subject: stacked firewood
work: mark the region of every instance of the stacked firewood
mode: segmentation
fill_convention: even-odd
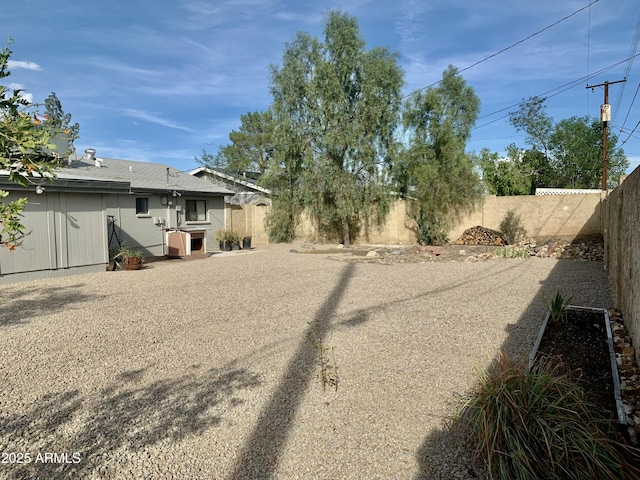
[[[477,226],[465,230],[461,236],[454,243],[458,245],[474,245],[497,246],[502,246],[508,243],[504,238],[502,233],[481,226]]]

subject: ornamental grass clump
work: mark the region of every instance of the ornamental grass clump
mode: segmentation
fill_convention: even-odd
[[[526,362],[514,362],[501,353],[490,372],[482,374],[475,390],[466,397],[456,418],[456,425],[466,431],[477,461],[482,461],[489,479],[623,479],[640,478],[639,451],[619,441],[614,427],[602,409],[588,402],[582,388],[557,358],[544,358],[536,362],[529,372]]]

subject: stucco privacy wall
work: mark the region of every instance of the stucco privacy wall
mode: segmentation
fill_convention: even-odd
[[[605,244],[605,265],[611,284],[616,306],[622,311],[626,325],[631,335],[637,342],[640,337],[640,275],[640,166],[620,185],[612,191],[604,203],[604,220],[603,229]],[[636,346],[636,358],[640,359],[640,355]]]
[[[226,224],[226,229],[235,231],[239,233],[243,236],[252,236],[252,245],[264,245],[269,243],[267,235],[264,226],[264,219],[269,207],[265,205],[254,205],[250,204],[242,205],[236,205],[226,204],[225,210]]]
[[[478,225],[499,231],[500,224],[510,210],[514,210],[521,218],[522,223],[529,237],[540,239],[551,238],[559,238],[572,239],[579,236],[601,234],[601,195],[597,193],[581,194],[548,195],[528,196],[501,196],[489,195],[484,198],[482,204],[472,213],[463,217],[458,225],[452,229],[449,235],[452,241],[456,239],[468,228]]]
[[[600,204],[601,194],[591,194],[497,197],[493,195],[486,196],[473,212],[462,217],[459,222],[449,233],[450,240],[454,241],[467,229],[478,225],[498,230],[501,222],[509,210],[514,210],[520,214],[523,225],[530,237],[541,238],[561,238],[572,239],[578,236],[598,234],[602,231]],[[415,224],[406,214],[406,202],[401,199],[392,204],[385,222],[381,227],[372,227],[367,235],[363,231],[357,239],[358,243],[391,244],[415,244],[417,240]],[[251,234],[257,244],[268,242],[268,236],[264,228],[264,218],[269,207],[249,205],[244,205],[240,209],[234,206],[233,210],[227,207],[227,227],[235,230],[242,234]],[[297,231],[299,238],[312,241],[317,238],[313,224],[304,214]]]

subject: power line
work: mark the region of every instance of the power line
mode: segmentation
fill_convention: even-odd
[[[636,139],[640,140],[640,132],[636,132],[629,129],[625,129],[620,132],[620,133],[624,133],[627,134],[628,132],[629,136],[630,136]],[[614,127],[618,128],[615,124]],[[619,138],[620,138],[619,134],[618,137]]]
[[[628,61],[629,57],[624,60],[617,62],[589,75],[567,83],[547,91],[541,94],[535,95],[537,97],[544,98],[545,100],[551,98],[567,91],[581,83],[612,69],[621,64]],[[490,113],[477,118],[479,119],[485,118],[521,105],[527,101],[525,100]],[[508,114],[473,128],[473,130],[489,125],[507,117],[510,114]],[[635,54],[632,58],[638,57],[640,54]]]
[[[509,46],[504,48],[499,51],[484,58],[458,71],[459,74],[489,60],[513,48],[518,45],[523,43],[566,20],[572,17],[601,0],[594,0],[594,1],[570,14],[534,33],[521,40],[520,40]],[[441,83],[443,80],[439,80],[425,87],[413,91],[412,93],[408,94],[401,98],[401,101],[419,92]]]
[[[627,138],[621,143],[620,147],[622,147],[632,136],[635,138],[637,138],[633,135],[640,125],[640,121],[638,121],[638,122],[631,132],[629,134]]]
[[[630,73],[631,68],[633,63],[634,56],[637,50],[638,44],[640,40],[640,16],[639,14],[634,36],[630,50],[628,55],[629,61],[626,66],[624,74],[624,78],[628,78]],[[620,89],[616,98],[615,106],[621,105],[623,96],[625,90],[626,84],[623,84]],[[613,121],[618,117],[614,112]]]
[[[626,115],[623,123],[621,127],[620,128],[620,132],[624,131],[623,130],[632,108],[640,88],[640,83],[639,83],[631,103],[629,107],[629,109]]]

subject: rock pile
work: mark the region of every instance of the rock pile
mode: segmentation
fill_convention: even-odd
[[[457,245],[473,245],[496,246],[502,246],[507,245],[508,242],[503,238],[503,233],[480,226],[476,226],[465,230],[461,236],[454,243]]]
[[[627,417],[627,433],[634,445],[638,445],[638,437],[640,434],[640,370],[635,358],[635,351],[630,337],[625,327],[621,314],[615,310],[610,310],[610,319],[614,348],[620,379],[620,384],[623,409]]]
[[[433,261],[443,262],[473,262],[490,260],[496,258],[526,258],[527,254],[532,257],[544,257],[593,261],[604,261],[604,248],[602,240],[597,238],[571,242],[564,240],[554,240],[544,241],[528,240],[506,246],[500,233],[483,227],[475,227],[466,231],[455,243],[442,246],[402,245],[363,245],[338,249],[334,246],[326,249],[318,249],[311,245],[302,245],[303,253],[322,253],[340,255],[342,261],[355,261],[371,263],[417,263]],[[459,245],[468,245],[462,249]]]
[[[551,241],[540,243],[533,240],[519,242],[518,246],[526,248],[530,256],[575,259],[594,261],[604,261],[604,248],[601,241],[580,241],[576,242],[560,241]]]
[[[575,242],[567,245],[562,254],[561,258],[567,258],[597,261],[604,261],[604,246],[602,242],[592,241],[587,242]]]

